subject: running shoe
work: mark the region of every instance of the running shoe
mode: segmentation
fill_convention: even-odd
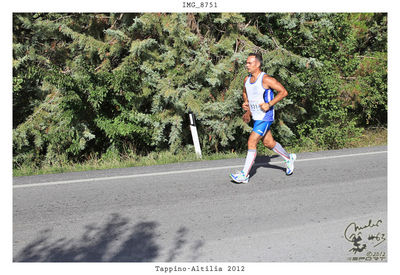
[[[246,176],[243,171],[239,171],[241,172],[237,172],[234,174],[230,174],[231,179],[237,183],[248,183],[249,179],[249,176]]]
[[[295,161],[297,157],[296,154],[291,153],[290,155],[290,159],[286,161],[287,168],[286,169],[286,175],[290,175],[293,174],[294,168],[294,161]]]

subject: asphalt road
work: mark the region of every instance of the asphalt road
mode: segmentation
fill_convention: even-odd
[[[13,261],[69,262],[73,261],[94,262],[106,261],[121,262],[314,262],[386,261],[387,241],[387,147],[374,147],[298,154],[294,175],[285,176],[284,165],[280,157],[257,157],[249,184],[234,184],[228,177],[229,173],[242,168],[245,159],[206,161],[167,165],[13,178]]]

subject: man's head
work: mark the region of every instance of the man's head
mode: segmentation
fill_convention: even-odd
[[[250,53],[248,56],[246,64],[246,67],[249,73],[253,73],[259,70],[261,71],[262,61],[262,57],[260,54],[256,53]]]

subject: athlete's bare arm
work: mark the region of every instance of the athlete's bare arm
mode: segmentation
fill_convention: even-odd
[[[267,111],[274,105],[288,95],[287,91],[281,83],[274,78],[267,75],[264,75],[263,80],[263,87],[266,89],[270,89],[268,88],[275,90],[278,94],[274,97],[275,98],[268,103],[259,104],[262,110]]]
[[[249,104],[246,91],[245,85],[244,85],[243,90],[243,98],[244,104],[243,102],[242,107],[245,111],[249,111],[250,110],[249,105]],[[249,76],[247,76],[244,81],[244,84],[245,84]]]
[[[249,104],[246,91],[245,85],[244,85],[243,90],[243,96],[244,104],[243,102],[242,107],[246,112],[242,117],[244,122],[247,123],[249,123],[251,119],[251,115],[250,111]],[[247,76],[244,81],[244,84],[245,84],[249,76]]]

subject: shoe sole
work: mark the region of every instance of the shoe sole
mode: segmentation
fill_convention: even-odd
[[[235,179],[230,175],[230,177],[232,180],[233,181],[236,183],[248,183],[248,179],[247,181],[239,181]]]

